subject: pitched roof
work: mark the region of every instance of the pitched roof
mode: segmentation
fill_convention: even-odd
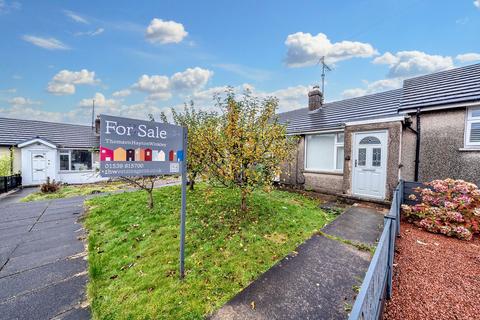
[[[379,93],[373,94],[355,98],[326,103],[320,109],[309,113],[308,108],[304,108],[278,114],[280,122],[287,123],[287,133],[297,133],[342,128],[345,122],[375,118],[382,118],[397,115],[402,93],[402,89],[397,89]]]
[[[51,142],[59,147],[68,148],[92,148],[99,146],[99,137],[95,135],[91,127],[89,126],[61,123],[57,123],[41,121],[13,119],[0,117],[0,145],[16,145],[27,140],[33,139],[37,137]]]
[[[399,109],[402,110],[416,108],[428,107],[470,101],[480,101],[480,64],[476,64],[467,66],[431,74],[414,78],[404,80],[402,101]]]

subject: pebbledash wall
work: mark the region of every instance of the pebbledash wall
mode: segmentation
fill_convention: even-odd
[[[389,122],[359,125],[346,126],[344,130],[345,135],[344,146],[344,152],[345,156],[343,173],[335,172],[327,172],[309,171],[304,169],[305,159],[305,135],[299,136],[298,146],[291,162],[284,166],[284,170],[280,176],[280,182],[287,184],[301,186],[307,190],[311,190],[331,194],[344,195],[352,197],[352,161],[353,157],[352,146],[353,133],[362,132],[386,130],[388,133],[388,142],[387,163],[386,195],[385,200],[390,200],[392,193],[398,182],[402,167],[400,161],[401,157],[402,125],[401,121],[394,122]]]
[[[457,108],[453,109],[432,111],[423,111],[420,116],[421,131],[420,138],[419,177],[419,181],[430,181],[436,179],[443,179],[447,178],[462,179],[480,185],[480,149],[471,149],[465,148],[465,135],[467,108]],[[409,143],[404,143],[404,164],[409,163],[410,154],[415,153],[415,137],[412,143],[410,137],[403,141],[408,139]],[[414,169],[407,168],[404,175],[404,179],[413,180],[414,176]],[[410,114],[413,122],[412,128],[416,128],[416,118],[414,114]]]

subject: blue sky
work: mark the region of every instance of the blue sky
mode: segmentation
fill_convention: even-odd
[[[330,101],[397,88],[405,78],[455,67],[480,62],[480,0],[456,0],[434,1],[409,0],[354,1],[123,1],[18,1],[0,0],[0,35],[3,43],[0,55],[0,116],[83,123],[89,124],[91,99],[95,98],[99,112],[141,118],[178,106],[192,98],[199,107],[212,108],[212,94],[229,85],[240,91],[247,87],[260,97],[274,95],[279,98],[281,111],[306,106],[306,91],[320,81],[320,70],[316,62],[323,55],[334,70],[327,75],[326,100]]]

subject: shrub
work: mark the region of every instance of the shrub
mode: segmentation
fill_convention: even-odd
[[[480,234],[480,191],[475,184],[459,180],[447,179],[445,180],[435,180],[426,184],[427,188],[418,188],[415,190],[420,196],[422,202],[413,206],[406,205],[402,205],[403,211],[407,218],[416,225],[430,232],[443,234],[465,240],[470,240],[474,234]],[[418,197],[412,194],[409,198],[415,201]]]
[[[53,193],[57,192],[60,188],[61,184],[60,183],[55,181],[55,180],[50,181],[50,179],[51,178],[47,177],[47,181],[41,185],[40,189],[42,193]]]

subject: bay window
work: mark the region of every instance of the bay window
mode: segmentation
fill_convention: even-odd
[[[92,152],[88,150],[65,150],[60,152],[59,156],[60,168],[61,171],[79,171],[92,170]]]
[[[305,143],[305,169],[313,171],[326,171],[341,172],[343,171],[344,157],[344,133],[331,133],[325,134],[307,135]]]
[[[467,111],[466,131],[465,138],[465,147],[471,147],[480,148],[480,107],[475,108],[469,108]]]

